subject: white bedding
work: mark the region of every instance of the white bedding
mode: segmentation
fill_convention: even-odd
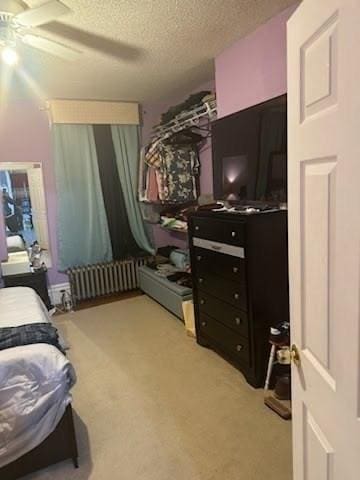
[[[24,287],[12,287],[0,289],[0,328],[5,327],[13,327],[33,323],[50,322],[50,318],[47,310],[41,299],[32,288]]]
[[[54,346],[45,344],[34,344],[7,349],[0,351],[0,468],[20,457],[38,445],[54,430],[71,400],[70,390],[76,380],[74,369],[68,359]],[[16,326],[33,323],[50,321],[46,308],[33,290],[23,287],[0,289],[0,327]]]
[[[6,237],[6,240],[8,253],[18,252],[26,250],[26,248],[23,240],[19,235],[16,235],[12,236]]]

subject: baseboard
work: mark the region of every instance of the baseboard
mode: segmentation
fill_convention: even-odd
[[[69,293],[71,293],[70,286],[70,282],[65,282],[67,283],[64,283],[52,285],[48,288],[49,295],[53,305],[57,305],[61,304],[62,291],[65,290]]]

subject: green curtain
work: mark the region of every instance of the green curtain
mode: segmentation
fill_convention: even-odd
[[[94,136],[92,126],[86,125],[76,125],[54,124],[52,128],[54,147],[55,172],[58,203],[58,266],[60,271],[64,271],[70,267],[112,261],[112,250],[99,173]]]
[[[146,231],[137,197],[137,191],[138,171],[140,150],[139,143],[139,130],[138,126],[132,125],[112,125],[111,129],[116,158],[117,165],[131,231],[135,240],[140,248],[154,255],[155,251],[150,241]]]

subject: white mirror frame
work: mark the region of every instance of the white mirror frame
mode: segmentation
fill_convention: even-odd
[[[42,166],[40,162],[0,162],[0,171],[11,170],[15,171],[18,170],[26,171],[28,176],[30,195],[33,209],[35,213],[34,218],[34,227],[40,247],[47,251],[46,266],[51,267],[51,261],[49,237],[46,202]]]

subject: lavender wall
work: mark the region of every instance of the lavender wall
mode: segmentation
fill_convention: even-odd
[[[220,54],[215,60],[215,72],[217,101],[219,118],[237,111],[279,95],[283,94],[287,91],[286,76],[286,22],[298,5],[294,5],[285,10],[271,19],[249,35],[239,40]]]
[[[48,223],[50,239],[50,245],[53,265],[57,264],[56,219],[56,193],[51,144],[50,131],[49,124],[46,112],[40,110],[36,102],[24,99],[10,102],[6,111],[3,111],[0,121],[0,136],[1,154],[0,161],[13,162],[40,162],[42,166],[44,178],[44,185],[47,205],[48,217]],[[67,276],[57,272],[56,268],[49,269],[49,280],[50,284],[55,284],[67,281]],[[0,245],[4,246],[5,240],[5,230],[2,223],[0,227]]]

